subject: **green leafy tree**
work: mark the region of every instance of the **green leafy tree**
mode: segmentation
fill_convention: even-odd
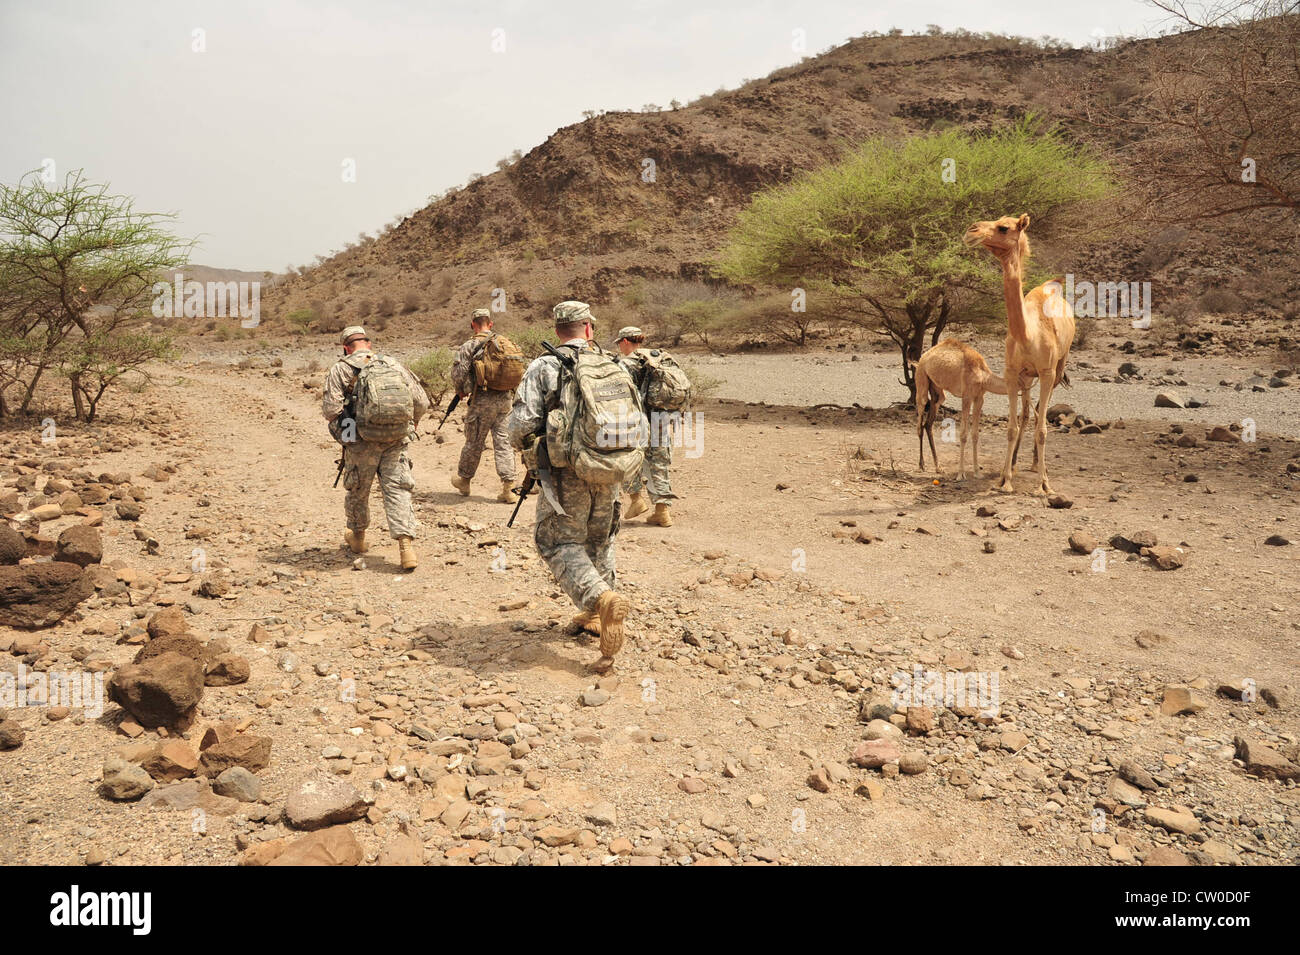
[[[452,351],[446,347],[438,347],[425,353],[410,363],[409,368],[412,373],[420,382],[433,405],[440,406],[444,398],[452,389],[451,374],[454,358]]]
[[[136,212],[129,197],[110,195],[107,185],[88,182],[80,170],[68,174],[62,184],[47,183],[39,171],[27,174],[15,186],[0,184],[0,368],[0,416],[9,412],[4,390],[17,385],[20,413],[27,413],[42,377],[52,368],[61,368],[68,374],[78,418],[91,414],[106,389],[126,372],[167,352],[166,343],[143,330],[145,309],[160,274],[184,265],[192,244],[181,242],[161,226],[171,216]],[[127,353],[129,348],[140,349],[139,361]]]
[[[1036,237],[1085,238],[1090,225],[1089,209],[1118,196],[1118,186],[1106,162],[1031,116],[1018,123],[977,135],[956,129],[900,142],[882,138],[867,141],[840,161],[758,194],[740,216],[716,267],[718,274],[736,283],[752,283],[830,294],[840,320],[883,330],[900,349],[904,384],[914,393],[913,364],[924,348],[927,331],[936,343],[965,291],[993,295],[1001,289],[987,256],[966,247],[961,239],[972,222],[1009,214],[1032,213]]]

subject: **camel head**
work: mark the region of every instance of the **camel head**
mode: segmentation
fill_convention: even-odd
[[[1031,253],[1027,233],[1030,222],[1030,215],[1024,214],[1018,217],[1005,216],[995,220],[975,222],[964,235],[964,240],[967,245],[981,245],[1001,260],[1006,260],[1014,253],[1022,260]]]

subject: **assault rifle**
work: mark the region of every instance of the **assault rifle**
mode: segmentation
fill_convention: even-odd
[[[339,416],[335,419],[334,426],[340,428],[341,435],[342,422],[349,421],[356,422],[353,409],[354,397],[350,393]],[[341,446],[339,458],[337,462],[338,468],[332,487],[337,489],[338,483],[342,476],[345,468],[346,447],[340,437],[335,437]]]
[[[453,397],[436,431],[440,431],[448,418],[458,405],[461,399],[460,393],[456,393]]]
[[[531,471],[527,471],[522,485],[518,490],[518,499],[516,505],[506,525],[508,528],[512,526],[526,497],[532,492],[536,484],[536,480]]]

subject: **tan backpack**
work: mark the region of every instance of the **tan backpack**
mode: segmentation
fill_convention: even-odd
[[[512,391],[517,388],[522,379],[524,371],[524,362],[522,350],[505,336],[493,334],[485,343],[481,349],[480,356],[473,364],[475,379],[479,386],[493,391]]]

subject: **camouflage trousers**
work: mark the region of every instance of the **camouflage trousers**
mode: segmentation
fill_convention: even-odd
[[[621,510],[617,485],[601,487],[585,484],[567,469],[552,470],[557,496],[567,515],[557,514],[539,487],[535,533],[535,541],[539,555],[546,561],[557,582],[575,605],[584,610],[592,610],[601,594],[615,586],[615,537],[619,528]]]
[[[344,464],[343,485],[346,490],[344,506],[347,529],[364,531],[370,525],[369,500],[372,486],[377,476],[390,533],[394,537],[415,537],[417,525],[413,509],[411,493],[414,483],[406,440],[382,446],[361,440],[344,446]]]
[[[478,468],[489,434],[492,439],[496,472],[501,481],[514,481],[516,474],[515,454],[508,440],[506,420],[513,403],[513,393],[479,389],[476,393],[466,415],[464,430],[466,440],[459,459],[457,471],[459,478],[472,479]]]
[[[672,463],[672,447],[674,431],[674,415],[655,411],[658,416],[657,427],[652,427],[652,439],[650,445],[646,448],[642,468],[628,480],[624,488],[629,494],[634,494],[646,487],[652,504],[676,499],[677,495],[671,490],[670,471]]]

